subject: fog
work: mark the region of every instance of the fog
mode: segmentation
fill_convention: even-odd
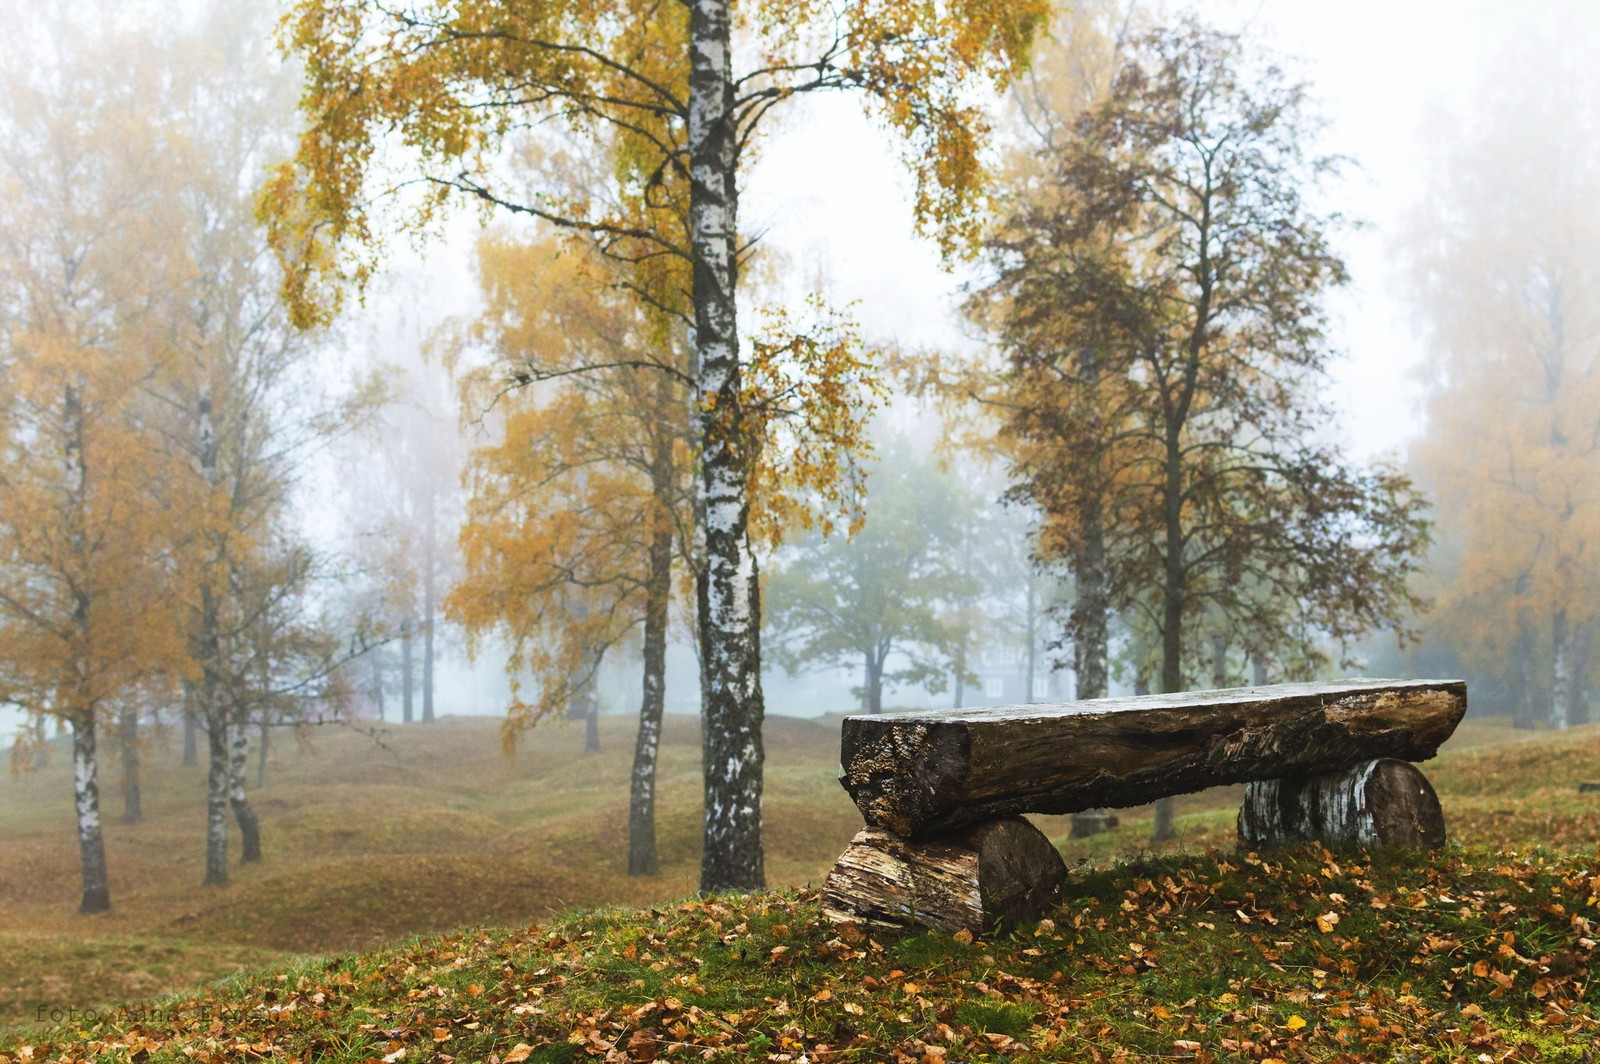
[[[1275,56],[1310,87],[1314,111],[1326,120],[1314,149],[1347,157],[1353,165],[1315,193],[1315,207],[1360,222],[1332,237],[1350,272],[1349,284],[1325,294],[1329,346],[1339,354],[1321,391],[1339,413],[1324,429],[1355,462],[1389,461],[1421,477],[1426,491],[1453,490],[1450,474],[1413,453],[1430,431],[1428,396],[1438,388],[1447,335],[1417,273],[1419,213],[1443,187],[1462,137],[1490,143],[1481,112],[1502,82],[1571,108],[1545,107],[1538,120],[1571,122],[1544,142],[1598,143],[1592,80],[1568,85],[1559,79],[1583,64],[1533,63],[1545,47],[1592,55],[1600,48],[1600,23],[1591,4],[1353,3],[1335,6],[1263,2],[1137,6],[1136,16],[1155,26],[1187,12]],[[464,410],[456,394],[463,373],[494,358],[483,342],[467,342],[447,361],[438,337],[467,329],[484,309],[474,252],[483,216],[463,211],[448,218],[432,242],[392,241],[370,293],[316,340],[326,354],[309,371],[341,387],[368,372],[382,378],[391,403],[325,446],[299,470],[293,493],[294,523],[339,574],[309,594],[319,610],[346,599],[388,565],[406,573],[378,599],[421,595],[415,566],[416,502],[382,502],[429,456],[449,453],[452,473],[439,473],[436,549],[445,554],[432,589],[435,714],[502,714],[517,684],[535,692],[539,652],[506,675],[507,636],[485,623],[471,643],[447,614],[444,599],[465,563],[452,546],[471,493],[456,482],[463,457],[500,439],[492,402]],[[899,149],[844,95],[799,101],[760,145],[759,160],[746,177],[741,207],[745,229],[758,234],[771,279],[762,298],[801,311],[804,298],[818,288],[853,315],[868,348],[980,359],[994,342],[961,308],[991,269],[981,258],[943,262],[934,241],[913,234],[911,188]],[[914,450],[939,451],[950,467],[938,475],[970,486],[978,520],[1019,524],[1018,535],[974,535],[965,550],[998,554],[982,563],[1013,584],[989,587],[975,599],[989,615],[987,643],[968,648],[980,666],[961,678],[947,660],[942,677],[888,686],[888,705],[948,704],[959,685],[969,700],[994,701],[1071,697],[1070,645],[1056,646],[1072,584],[1061,569],[1037,575],[1036,606],[1017,615],[1032,510],[997,504],[1010,481],[1004,460],[983,460],[940,442],[952,436],[928,402],[895,393],[871,429],[882,449],[908,434]],[[772,712],[811,716],[855,707],[864,667],[842,652],[801,666],[796,676],[769,665],[766,702]],[[1510,713],[1505,647],[1474,650],[1461,625],[1420,616],[1424,664],[1497,677],[1495,708]],[[1452,609],[1491,593],[1454,591],[1463,552],[1489,549],[1442,528],[1434,558],[1415,579],[1425,597]],[[636,712],[640,648],[637,633],[618,635],[600,670],[598,691],[603,712]],[[694,712],[698,705],[685,595],[679,593],[669,654],[667,705],[673,712]],[[1562,677],[1518,681],[1548,701],[1551,682],[1585,690],[1591,654],[1574,648],[1578,666],[1531,635],[1526,656]],[[398,654],[401,622],[390,616],[372,635],[386,717],[396,719],[401,686],[383,678]],[[1392,633],[1379,633],[1353,650],[1355,667],[1418,669],[1418,659],[1392,650]],[[769,572],[782,572],[808,540],[797,530],[789,545],[763,554]],[[1576,605],[1564,611],[1564,631],[1585,632],[1598,618]],[[423,410],[431,440],[402,442],[405,423]],[[12,47],[4,56],[13,76],[28,81],[30,54]],[[1534,591],[1509,591],[1494,602],[1526,614]],[[367,717],[377,712],[374,690],[360,689],[348,710]],[[1134,669],[1114,668],[1113,691],[1131,689]],[[1438,512],[1466,519],[1467,502],[1444,499]],[[1591,150],[1575,182],[1600,178]],[[24,711],[0,709],[7,732],[21,725]],[[1595,238],[1581,218],[1568,227],[1577,241]],[[1504,203],[1501,209],[1539,214],[1537,203]],[[1128,654],[1127,633],[1113,636],[1113,654]],[[864,516],[871,526],[874,494],[869,486]],[[410,696],[421,713],[420,675]],[[1593,352],[1591,333],[1572,342]],[[209,5],[190,5],[197,23]]]

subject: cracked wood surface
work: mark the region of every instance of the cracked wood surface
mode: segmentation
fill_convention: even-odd
[[[1084,701],[845,718],[842,730],[841,781],[870,825],[911,839],[1021,813],[1067,813],[1094,808],[1132,806],[1217,785],[1331,772],[1378,758],[1425,761],[1454,730],[1466,709],[1466,685],[1458,681],[1363,680],[1334,683],[1280,685]]]
[[[1038,918],[1059,903],[1066,878],[1065,862],[1041,830],[1019,818],[1006,817],[916,843],[872,827],[859,831],[826,879],[822,897],[823,915],[831,921],[890,927],[924,926],[947,932],[965,929],[977,935]]]

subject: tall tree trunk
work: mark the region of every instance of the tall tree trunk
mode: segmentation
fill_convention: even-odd
[[[1096,507],[1083,524],[1083,538],[1077,559],[1076,590],[1073,606],[1075,697],[1080,700],[1104,698],[1108,693],[1108,606],[1106,595],[1103,528]],[[1116,824],[1106,809],[1093,809],[1072,814],[1071,837],[1083,839]]]
[[[1252,677],[1252,685],[1258,687],[1268,685],[1268,674],[1266,662],[1259,655],[1253,655],[1251,659]]]
[[[207,797],[207,833],[205,885],[226,886],[229,881],[227,862],[227,818],[229,791],[230,755],[227,716],[211,699],[207,699],[208,774]]]
[[[48,744],[50,740],[46,718],[42,716],[36,718],[32,725],[33,734],[31,766],[36,771],[45,768],[48,763]]]
[[[862,691],[862,706],[865,713],[877,715],[882,713],[882,677],[883,659],[878,648],[874,647],[864,653],[864,681]]]
[[[702,560],[696,591],[702,650],[705,814],[700,883],[701,891],[751,890],[765,887],[761,818],[764,751],[762,740],[764,709],[760,677],[759,588],[757,566],[749,536],[748,474],[753,456],[744,417],[736,306],[737,182],[738,142],[734,124],[730,0],[689,0],[690,60],[687,128],[697,367],[694,428],[699,464]]]
[[[369,655],[373,677],[373,693],[380,723],[386,723],[385,688],[384,675],[381,660],[381,650],[371,650]]]
[[[1552,626],[1553,663],[1552,672],[1550,711],[1550,728],[1557,730],[1565,729],[1569,725],[1570,669],[1571,642],[1565,609],[1556,611]]]
[[[598,677],[603,652],[594,654],[592,663],[583,683],[585,710],[585,754],[599,754],[601,747],[599,729],[599,706]]]
[[[1036,573],[1034,567],[1030,564],[1027,571],[1025,590],[1025,668],[1026,672],[1024,702],[1029,703],[1035,702],[1035,682],[1037,633],[1036,628],[1037,600]]]
[[[1590,678],[1594,649],[1593,628],[1589,625],[1582,625],[1574,632],[1570,641],[1572,649],[1571,657],[1568,723],[1573,726],[1587,724],[1590,720],[1589,700]]]
[[[1214,689],[1228,688],[1227,645],[1225,636],[1219,633],[1215,633],[1210,636],[1213,675],[1212,680]]]
[[[436,617],[435,556],[435,501],[430,483],[425,520],[423,589],[422,652],[422,722],[429,723],[434,722],[434,629]]]
[[[137,706],[130,701],[121,708],[119,716],[119,741],[123,773],[122,784],[124,807],[122,821],[126,824],[137,824],[142,822],[141,768],[141,752],[139,747]]]
[[[413,679],[413,650],[414,628],[412,620],[408,619],[402,624],[401,646],[402,698],[402,715],[403,723],[408,724],[412,723],[414,718]]]
[[[193,766],[198,763],[198,715],[189,684],[185,684],[182,714],[183,720],[183,748],[182,765]]]
[[[1085,521],[1076,574],[1077,589],[1073,607],[1075,693],[1078,699],[1105,698],[1108,692],[1108,606],[1105,571],[1103,525],[1096,514]]]
[[[96,715],[91,711],[82,711],[72,717],[75,806],[76,810],[82,880],[81,914],[91,914],[110,910],[108,873],[100,818],[96,740]]]
[[[248,722],[244,714],[240,713],[230,729],[232,737],[228,787],[229,801],[241,833],[241,863],[261,861],[259,821],[247,798],[245,790],[245,776],[248,759]]]
[[[631,778],[629,830],[629,876],[647,876],[659,873],[655,815],[655,784],[664,707],[666,640],[672,576],[673,530],[667,513],[671,480],[671,452],[664,446],[657,446],[652,472],[657,505],[650,547],[643,644],[643,687],[639,725]]]
[[[216,590],[209,577],[200,586],[200,612],[194,655],[201,672],[194,694],[198,712],[205,720],[208,756],[206,853],[204,883],[216,887],[229,883],[227,863],[227,821],[229,773],[229,714],[221,703],[223,687],[221,625]],[[212,402],[208,391],[202,391],[197,400],[196,419],[200,465],[204,481],[214,488],[218,483],[218,449],[212,418]],[[225,547],[215,546],[216,562],[225,558]]]

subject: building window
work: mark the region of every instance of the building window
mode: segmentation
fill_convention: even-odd
[[[984,680],[984,693],[986,698],[1000,698],[1004,696],[1004,682],[1003,678],[989,678]]]

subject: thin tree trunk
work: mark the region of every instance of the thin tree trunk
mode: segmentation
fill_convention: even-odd
[[[1266,662],[1259,656],[1251,656],[1252,680],[1253,686],[1266,686],[1268,682],[1268,675]]]
[[[585,711],[585,754],[599,754],[601,747],[599,729],[599,706],[598,675],[603,653],[596,653],[583,683]]]
[[[689,0],[690,60],[687,127],[695,337],[698,361],[694,428],[699,460],[702,560],[697,589],[703,676],[704,772],[705,819],[700,882],[701,891],[754,890],[765,886],[761,820],[764,751],[762,740],[764,709],[760,672],[758,570],[749,535],[748,475],[753,456],[744,418],[736,306],[737,184],[738,146],[734,127],[730,0]]]
[[[1106,698],[1108,693],[1108,605],[1106,599],[1103,529],[1097,507],[1092,507],[1085,519],[1077,566],[1076,593],[1073,605],[1075,697],[1080,700]],[[1072,814],[1071,838],[1083,838],[1099,833],[1117,822],[1106,809],[1093,809]]]
[[[193,699],[186,684],[183,711],[183,750],[182,765],[193,766],[198,764],[198,714],[193,703]]]
[[[1212,680],[1214,689],[1228,688],[1227,647],[1226,637],[1217,632],[1210,637],[1212,656],[1213,675]]]
[[[75,800],[82,880],[81,914],[92,914],[111,909],[108,874],[100,816],[98,785],[98,770],[94,713],[90,711],[74,716],[71,721],[73,735]]]
[[[422,650],[422,722],[429,723],[434,722],[434,629],[436,617],[435,558],[435,501],[430,483],[425,522],[424,548]]]
[[[259,821],[246,795],[244,782],[248,757],[248,722],[242,713],[231,729],[232,735],[229,780],[229,801],[241,833],[241,863],[261,861]]]
[[[33,770],[39,770],[45,768],[48,763],[49,737],[46,719],[42,716],[35,720],[33,727],[34,736],[31,763]]]
[[[1589,699],[1589,679],[1593,658],[1593,628],[1585,624],[1574,632],[1570,642],[1572,647],[1568,707],[1568,723],[1572,726],[1587,724],[1590,720]]]
[[[208,764],[206,865],[204,881],[206,885],[219,886],[228,885],[227,850],[228,840],[227,823],[230,765],[229,737],[226,716],[219,707],[207,705]]]
[[[643,644],[643,687],[639,725],[631,779],[629,832],[629,876],[647,876],[659,873],[655,815],[655,786],[663,715],[668,614],[671,593],[673,530],[666,513],[671,480],[671,452],[664,447],[658,447],[653,468],[657,509],[650,547]]]
[[[863,708],[866,713],[876,715],[882,713],[882,671],[883,661],[877,647],[864,652],[864,681],[862,691]]]
[[[1550,711],[1550,727],[1558,731],[1567,728],[1569,724],[1570,640],[1565,610],[1558,610],[1553,621],[1553,660]]]
[[[122,707],[119,716],[119,740],[123,774],[122,784],[124,807],[122,821],[126,824],[137,824],[142,822],[141,779],[141,754],[138,743],[138,709],[131,701]]]
[[[385,687],[382,663],[380,659],[381,651],[376,650],[369,652],[373,677],[373,688],[379,723],[386,723]]]
[[[408,619],[402,625],[401,651],[402,695],[402,715],[403,723],[408,724],[412,723],[414,718],[413,703],[413,645],[414,634],[412,621]]]
[[[1027,572],[1025,598],[1025,631],[1026,645],[1025,652],[1026,672],[1025,703],[1036,702],[1035,694],[1036,646],[1037,642],[1036,621],[1036,571],[1030,563]]]

